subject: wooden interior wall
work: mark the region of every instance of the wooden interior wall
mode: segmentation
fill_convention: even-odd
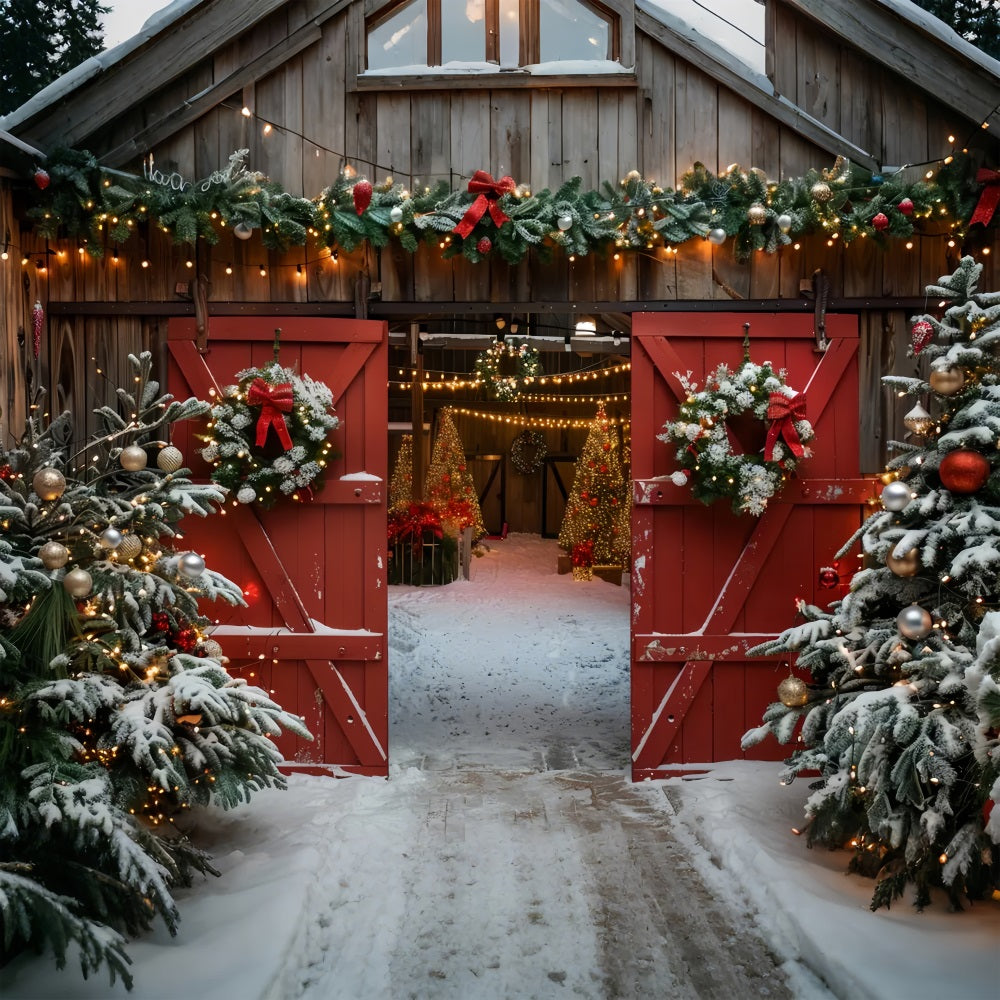
[[[7,260],[0,260],[0,444],[9,445],[11,436],[18,437],[22,432],[26,415],[26,373],[30,370],[34,381],[37,367],[32,355],[30,324],[31,310],[30,289],[23,286],[20,264],[21,251],[17,240],[18,228],[14,222],[12,192],[10,186],[0,181],[0,244],[7,255]]]

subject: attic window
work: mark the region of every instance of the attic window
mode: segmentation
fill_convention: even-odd
[[[515,68],[541,62],[611,60],[618,59],[619,33],[618,18],[594,0],[407,0],[384,8],[367,22],[367,70],[380,71],[412,66],[435,66],[451,63],[492,63],[504,68]]]

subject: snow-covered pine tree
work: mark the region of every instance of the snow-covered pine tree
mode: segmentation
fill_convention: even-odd
[[[1000,824],[984,825],[984,802],[997,774],[996,726],[1000,720],[998,642],[977,642],[985,615],[1000,605],[1000,293],[977,292],[982,266],[965,256],[954,273],[927,288],[928,298],[947,304],[942,319],[925,315],[912,324],[913,353],[931,360],[926,378],[887,377],[884,382],[926,403],[906,416],[917,443],[894,442],[880,509],[841,550],[843,555],[860,537],[866,566],[853,577],[849,593],[827,611],[801,603],[803,621],[754,652],[798,654],[798,665],[811,673],[809,685],[784,681],[761,726],[744,735],[745,748],[772,734],[781,742],[799,741],[782,777],[788,783],[804,770],[820,772],[806,803],[809,842],[855,849],[852,868],[877,876],[871,908],[888,905],[913,883],[918,907],[928,903],[932,886],[944,886],[954,907],[998,884]]]
[[[135,390],[117,389],[120,409],[101,407],[102,432],[77,455],[68,455],[72,430],[66,413],[43,428],[34,416],[17,445],[0,453],[0,891],[1,964],[24,950],[51,951],[61,968],[74,943],[85,975],[103,966],[130,984],[123,941],[161,918],[172,933],[179,918],[171,890],[212,869],[209,857],[191,843],[178,821],[193,805],[233,806],[261,787],[285,785],[277,766],[281,757],[270,738],[284,728],[308,738],[300,719],[283,711],[262,691],[226,673],[221,647],[206,632],[209,621],[199,612],[199,598],[242,603],[237,585],[205,567],[200,555],[175,548],[183,516],[211,514],[226,497],[220,486],[191,482],[179,451],[161,440],[173,422],[205,414],[209,406],[196,400],[175,401],[151,379],[151,355],[130,358]]]

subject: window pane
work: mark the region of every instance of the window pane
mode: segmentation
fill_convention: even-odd
[[[540,60],[544,62],[573,59],[607,60],[610,56],[610,25],[607,20],[575,0],[540,0]]]
[[[501,66],[518,66],[520,55],[519,48],[519,0],[499,0],[499,36],[500,44],[499,49]]]
[[[413,0],[396,11],[385,21],[369,30],[367,45],[367,66],[370,71],[403,66],[427,64],[427,35],[426,0]]]
[[[441,0],[442,39],[441,37],[442,64],[450,61],[481,62],[485,60],[486,50],[485,0]]]

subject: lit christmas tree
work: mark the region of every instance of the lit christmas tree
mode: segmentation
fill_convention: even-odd
[[[626,484],[621,462],[618,437],[601,403],[590,427],[583,451],[576,464],[575,474],[559,535],[558,544],[571,555],[573,575],[579,579],[591,579],[594,565],[623,566],[628,559],[629,547],[629,504],[625,502]]]
[[[455,534],[467,527],[471,528],[473,542],[486,534],[476,488],[471,473],[467,468],[464,447],[454,423],[450,409],[445,408],[440,413],[438,430],[426,479],[424,493],[425,501],[439,513],[443,525]]]
[[[413,501],[413,478],[412,435],[403,435],[390,481],[388,511],[390,515],[406,510]]]
[[[903,421],[921,444],[892,443],[898,454],[883,477],[882,506],[844,547],[842,554],[860,537],[867,564],[851,581],[850,592],[827,612],[803,603],[799,609],[805,621],[755,650],[762,653],[798,652],[798,664],[812,673],[809,685],[792,676],[779,685],[779,702],[769,706],[762,726],[745,734],[744,747],[773,734],[783,743],[795,738],[801,720],[800,745],[787,762],[784,782],[806,769],[820,772],[806,805],[809,842],[854,848],[852,869],[877,876],[872,908],[891,904],[912,882],[918,907],[927,904],[933,886],[943,886],[955,908],[962,896],[981,897],[999,882],[1000,809],[986,822],[989,795],[999,798],[997,732],[1000,723],[1000,613],[1000,384],[1000,294],[975,291],[982,267],[966,256],[955,273],[928,287],[927,296],[948,303],[943,318],[921,317],[912,326],[913,354],[930,359],[926,378],[887,377],[887,384],[924,400]]]
[[[65,454],[72,433],[66,413],[43,429],[33,419],[17,446],[0,454],[3,530],[0,543],[0,916],[4,932],[0,963],[23,951],[50,951],[61,968],[74,941],[85,975],[102,966],[130,983],[123,940],[147,929],[158,916],[173,933],[179,918],[171,890],[189,883],[194,872],[212,872],[209,857],[191,845],[173,820],[200,805],[233,806],[264,786],[284,786],[277,765],[281,757],[270,738],[284,728],[308,738],[300,719],[284,712],[262,691],[228,675],[221,647],[207,633],[208,620],[199,611],[199,598],[243,603],[237,585],[208,569],[200,555],[174,547],[183,516],[211,514],[226,496],[218,485],[191,483],[179,450],[159,440],[173,422],[207,414],[208,404],[159,395],[148,354],[131,358],[136,391],[117,390],[126,418],[108,406],[98,410],[104,430],[79,456]]]

